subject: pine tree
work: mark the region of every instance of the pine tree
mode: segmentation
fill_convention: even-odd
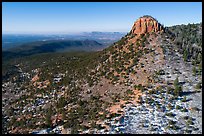
[[[177,77],[174,81],[174,87],[177,88],[175,87],[179,85],[178,75]]]
[[[200,52],[197,57],[197,61],[198,63],[202,61],[202,54]]]
[[[52,109],[51,106],[48,110],[47,114],[46,115],[46,123],[48,127],[51,127],[52,125],[51,117],[52,115]]]
[[[62,119],[65,120],[66,120],[66,115],[64,109],[62,112]]]
[[[187,48],[184,52],[183,57],[185,62],[186,61],[188,60],[188,52]]]
[[[197,72],[196,67],[193,67],[192,72],[193,70],[193,75],[195,76]]]
[[[182,102],[186,102],[186,96],[184,96],[184,99],[183,97]]]

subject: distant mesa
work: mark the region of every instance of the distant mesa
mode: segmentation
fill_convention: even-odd
[[[142,17],[141,17],[135,21],[135,22],[130,32],[130,33],[139,35],[142,34],[149,32],[153,32],[164,31],[164,27],[154,18],[152,16],[146,15]]]

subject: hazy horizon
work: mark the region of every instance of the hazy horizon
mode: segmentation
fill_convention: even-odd
[[[135,21],[140,17],[144,15],[150,15],[157,19],[159,22],[165,26],[171,26],[192,23],[196,24],[202,22],[202,2],[135,2],[53,2],[2,2],[2,33],[5,34],[77,34],[85,32],[91,32],[95,31],[104,32],[129,32]]]
[[[5,35],[78,35],[86,33],[98,32],[109,33],[119,32],[120,33],[126,33],[129,31],[125,32],[127,31],[122,32],[118,31],[87,31],[89,32],[85,31],[87,32],[51,32],[45,33],[47,32],[37,33],[30,33],[32,32],[28,33],[30,32],[21,33],[23,32],[19,33],[15,33],[5,32],[1,34]]]
[[[107,33],[105,32],[112,33],[116,32],[123,33],[127,33],[131,30],[127,31],[101,31],[93,30],[95,31],[90,31],[74,32],[35,32],[37,33],[33,32],[27,32],[23,33],[23,32],[18,33],[14,32],[2,32],[3,35],[16,35],[14,34],[19,35],[76,35],[85,33],[98,32],[102,32]],[[194,24],[198,24],[203,22],[201,21],[202,22],[191,23],[181,24],[177,24],[169,26],[165,26],[168,27],[179,25],[183,25]]]

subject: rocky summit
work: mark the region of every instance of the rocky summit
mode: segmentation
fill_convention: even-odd
[[[142,16],[144,17],[139,17],[141,18],[137,19],[132,28],[131,33],[141,35],[139,34],[143,34],[149,32],[153,32],[164,31],[164,27],[154,18],[150,16]]]

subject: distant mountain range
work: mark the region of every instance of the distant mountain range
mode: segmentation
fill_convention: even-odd
[[[125,33],[119,32],[98,32],[94,31],[96,32],[85,32],[78,34],[48,34],[50,35],[40,34],[3,34],[2,37],[2,49],[5,50],[18,46],[20,46],[23,44],[30,42],[42,41],[59,40],[84,40],[88,39],[90,40],[94,40],[105,45],[109,45],[118,40],[127,33],[123,32]]]
[[[28,56],[41,53],[57,52],[72,51],[94,51],[101,50],[107,46],[104,46],[104,45],[93,40],[59,40],[52,40],[48,41],[40,41],[27,43],[23,44],[23,45],[8,49],[2,52],[3,60],[5,60],[19,57]]]

